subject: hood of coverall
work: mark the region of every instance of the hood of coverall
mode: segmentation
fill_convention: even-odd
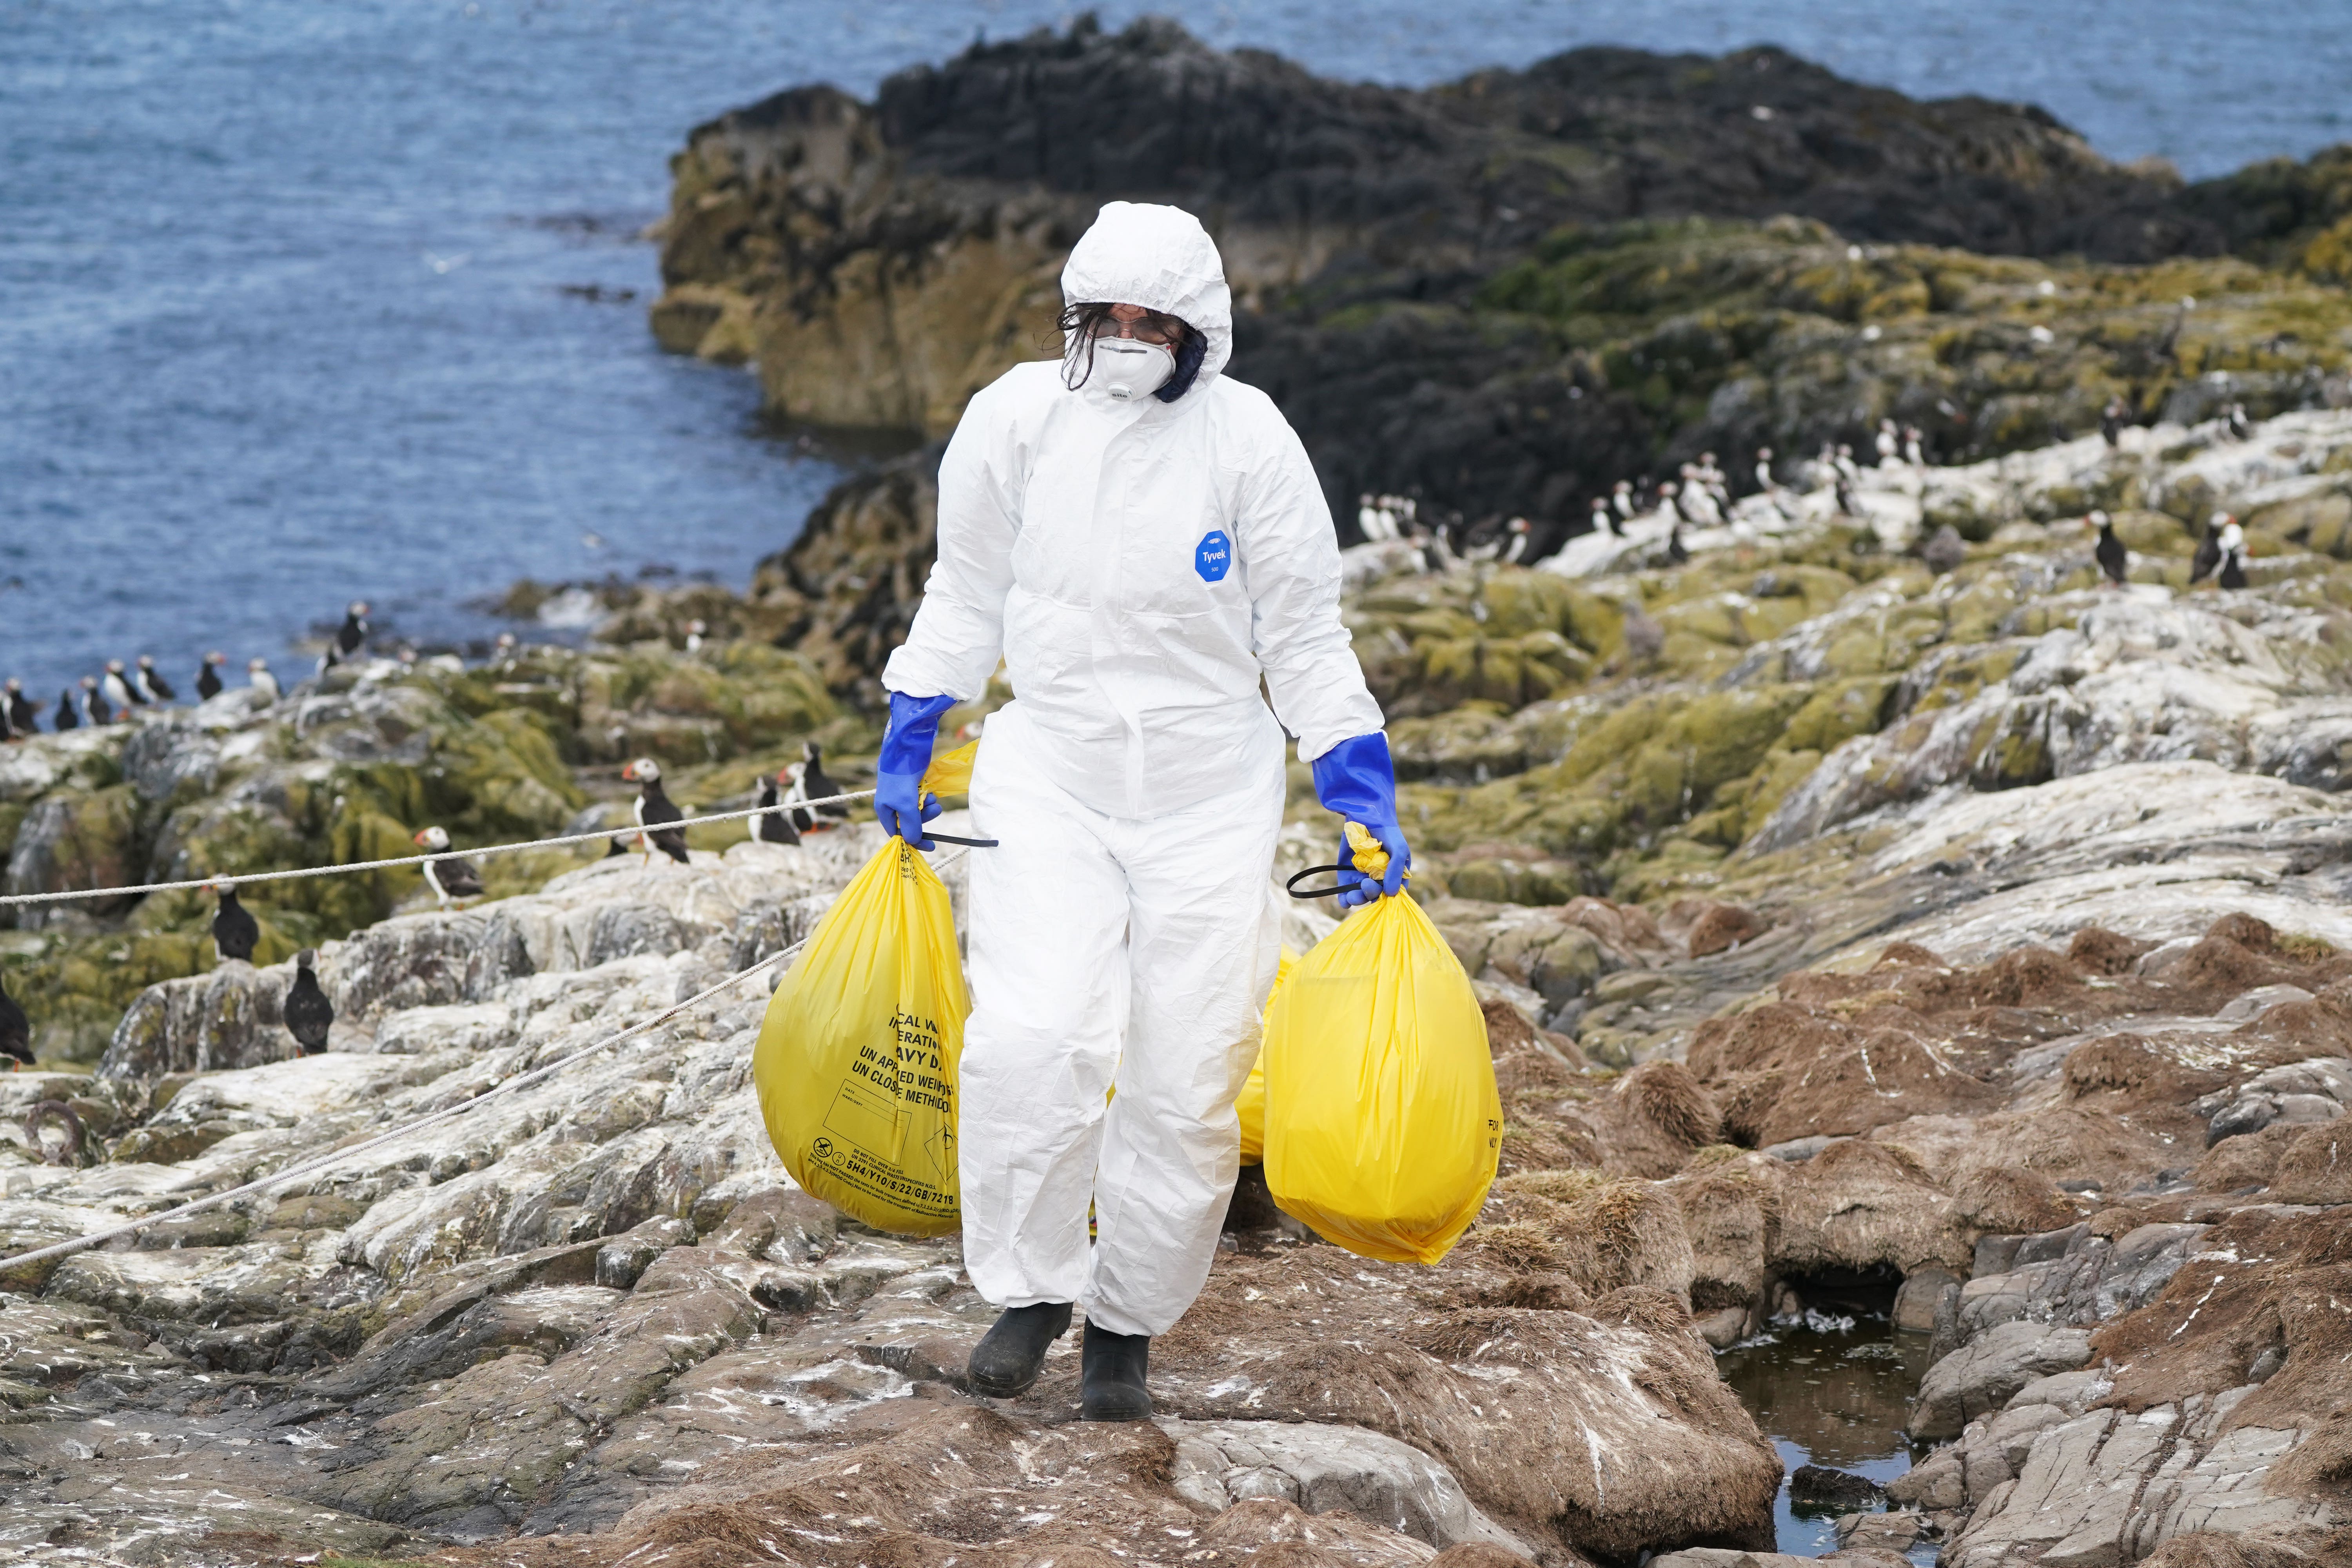
[[[1229,361],[1232,337],[1232,299],[1215,244],[1194,216],[1171,205],[1112,202],[1105,205],[1070,255],[1061,279],[1066,304],[1101,302],[1131,304],[1179,318],[1205,339],[1205,353],[1192,390],[1207,385]]]

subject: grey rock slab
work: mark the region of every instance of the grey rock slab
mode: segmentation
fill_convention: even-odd
[[[1312,1514],[1343,1509],[1442,1549],[1464,1542],[1485,1542],[1532,1560],[1537,1552],[1476,1509],[1449,1468],[1402,1441],[1357,1427],[1325,1424],[1242,1421],[1188,1421],[1164,1417],[1157,1423],[1177,1444],[1173,1485],[1180,1495],[1216,1512],[1248,1497],[1286,1498]]]
[[[373,1035],[377,1054],[419,1056],[446,1051],[480,1052],[510,1044],[518,1024],[510,1008],[501,1002],[410,1008],[387,1016]]]
[[[1998,1323],[1931,1367],[1924,1379],[1907,1426],[1914,1436],[1929,1438],[1957,1436],[1969,1418],[1999,1409],[2009,1398],[2034,1378],[2081,1366],[2090,1356],[2089,1334],[2082,1329],[2021,1321]]]
[[[1944,1561],[1957,1568],[1996,1568],[2031,1561],[2069,1568],[2113,1568],[2139,1560],[2176,1535],[2204,1530],[2238,1535],[2264,1526],[2327,1525],[2337,1518],[2330,1504],[2307,1498],[2271,1495],[2262,1484],[2271,1467],[2295,1445],[2297,1432],[2249,1426],[2220,1431],[2250,1388],[2236,1389],[2210,1403],[2201,1398],[2134,1413],[2095,1409],[2032,1435],[2016,1481],[1990,1494],[1946,1552]]]
[[[2268,1069],[2249,1080],[2242,1092],[2323,1095],[2340,1103],[2352,1103],[2352,1060],[2341,1058],[2316,1058]]]
[[[2242,993],[2224,1005],[2215,1016],[2224,1022],[2240,1023],[2253,1020],[2273,1006],[2293,1003],[2304,1003],[2313,1001],[2313,993],[2302,987],[2284,984],[2257,987]]]
[[[2017,1240],[2011,1267],[2000,1272],[1981,1272],[1959,1288],[1956,1344],[1966,1344],[1999,1324],[2024,1321],[2084,1327],[2101,1322],[2150,1302],[2178,1271],[2208,1227],[2200,1225],[2160,1224],[2141,1226],[2113,1241],[2091,1236],[2083,1225]],[[1979,1262],[1997,1261],[2001,1253],[1988,1247],[1990,1237],[1979,1243]]]

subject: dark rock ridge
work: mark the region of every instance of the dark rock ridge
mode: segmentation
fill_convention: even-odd
[[[1198,210],[1220,238],[1239,303],[1235,372],[1275,395],[1308,442],[1349,536],[1358,490],[1409,491],[1474,523],[1519,511],[1555,533],[1579,521],[1590,491],[1701,451],[1860,439],[1881,416],[1920,424],[1948,456],[2014,448],[2089,427],[2107,396],[2124,395],[2145,417],[2216,367],[2259,374],[2235,393],[2264,414],[2322,400],[2345,355],[2308,314],[2226,334],[2269,355],[2207,361],[2177,305],[2315,290],[2250,264],[2118,274],[2101,265],[2240,253],[2321,279],[2351,272],[2352,153],[2271,165],[2187,189],[2165,168],[2113,165],[2042,110],[1969,98],[1920,103],[1762,47],[1715,58],[1593,48],[1424,90],[1326,81],[1265,52],[1212,50],[1170,22],[1144,20],[1114,36],[1086,21],[896,75],[870,106],[828,87],[799,87],[699,127],[677,157],[654,331],[671,349],[758,364],[774,413],[814,425],[943,434],[971,392],[1014,362],[1050,351],[1060,260],[1105,198],[1171,199]],[[2051,268],[1972,255],[2064,258],[2067,292],[2093,296],[2125,276],[2123,297],[2047,304],[2053,324],[2100,310],[2061,342],[2036,340],[2025,304]]]

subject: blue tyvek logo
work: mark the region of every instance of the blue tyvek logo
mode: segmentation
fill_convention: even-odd
[[[1232,563],[1232,547],[1227,535],[1222,531],[1212,531],[1203,536],[1196,547],[1196,571],[1203,581],[1213,584],[1225,579]]]

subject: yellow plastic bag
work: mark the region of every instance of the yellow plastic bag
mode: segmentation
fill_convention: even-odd
[[[1417,903],[1396,895],[1358,909],[1301,960],[1270,1005],[1263,1057],[1265,1094],[1264,1170],[1276,1204],[1326,1238],[1360,1255],[1390,1261],[1439,1262],[1476,1215],[1496,1172],[1502,1112],[1482,1013],[1462,966]],[[1356,865],[1375,877],[1385,861],[1367,837],[1356,845]]]
[[[961,1224],[955,1134],[957,1069],[969,1006],[947,890],[922,856],[894,837],[864,868],[824,916],[803,954],[771,999],[754,1051],[753,1074],[762,1114],[774,1146],[799,1186],[876,1228],[922,1237],[950,1233]]]
[[[927,768],[919,785],[919,794],[943,795],[969,794],[979,742],[974,741],[933,760]]]
[[[1265,1096],[1264,1059],[1262,1051],[1235,1102],[1240,1123],[1240,1163],[1244,1165],[1263,1163]],[[1277,974],[1269,991],[1265,1016],[1270,1017],[1275,1000],[1299,961],[1299,955],[1286,946],[1280,950]]]

